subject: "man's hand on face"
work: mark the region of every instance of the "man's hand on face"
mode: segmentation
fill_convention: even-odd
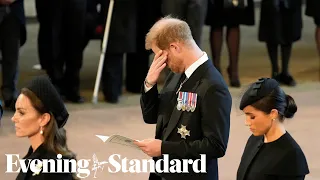
[[[161,50],[155,55],[155,56],[148,72],[146,79],[147,83],[150,84],[154,85],[157,82],[161,72],[166,67],[167,53]]]

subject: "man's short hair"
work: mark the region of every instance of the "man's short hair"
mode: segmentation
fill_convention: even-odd
[[[145,48],[148,50],[152,49],[151,48],[153,43],[155,43],[155,45],[161,49],[165,49],[169,48],[170,43],[175,42],[189,43],[191,39],[192,41],[193,39],[189,25],[184,21],[177,18],[174,18],[170,16],[167,16],[162,18],[153,25],[149,31],[146,36],[145,44]]]

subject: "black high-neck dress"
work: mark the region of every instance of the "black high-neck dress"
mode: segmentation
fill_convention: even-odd
[[[304,153],[296,142],[287,131],[285,134],[275,141],[268,143],[264,143],[264,136],[251,136],[248,141],[241,159],[237,174],[237,180],[304,180],[305,175],[309,174],[309,170],[307,162]]]

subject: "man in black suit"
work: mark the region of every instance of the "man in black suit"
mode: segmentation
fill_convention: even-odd
[[[16,87],[18,71],[19,50],[21,46],[25,45],[26,39],[25,14],[24,9],[24,0],[0,0],[0,49],[2,56],[2,75],[3,77],[1,90],[2,96],[4,100],[4,106],[11,110],[15,110],[15,104],[17,96],[17,91]]]
[[[207,54],[201,50],[193,39],[190,28],[186,22],[170,17],[165,17],[157,22],[150,30],[146,38],[146,49],[152,49],[156,55],[150,68],[143,87],[141,99],[141,106],[144,122],[150,124],[156,124],[156,134],[155,139],[144,140],[139,142],[135,142],[146,154],[152,157],[156,160],[163,159],[163,155],[168,154],[170,159],[190,159],[194,160],[199,159],[201,154],[206,154],[206,173],[198,173],[194,172],[191,165],[188,166],[189,173],[160,173],[159,171],[150,174],[149,180],[159,180],[163,179],[168,180],[181,178],[185,180],[192,179],[199,180],[203,179],[218,180],[218,165],[217,158],[223,157],[226,151],[229,137],[230,123],[230,118],[232,99],[227,86],[221,75],[213,65],[211,60],[209,60]],[[172,71],[169,75],[160,94],[158,92],[157,81],[161,72],[167,65]],[[167,164],[169,167],[173,164]]]

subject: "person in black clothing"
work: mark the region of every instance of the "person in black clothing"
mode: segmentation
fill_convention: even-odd
[[[131,1],[118,1],[114,2],[114,7],[113,9],[108,39],[107,48],[105,52],[105,58],[103,66],[102,77],[101,76],[102,91],[104,95],[104,101],[111,103],[118,103],[120,97],[122,93],[123,72],[123,68],[124,54],[129,53],[136,52],[136,48],[137,18],[137,0]],[[110,0],[87,0],[87,3],[90,4],[90,8],[87,9],[87,18],[87,33],[83,48],[85,48],[90,38],[91,33],[91,39],[103,39],[105,26],[109,8]],[[94,18],[98,18],[94,22],[94,24],[90,23],[90,19]],[[98,28],[92,26],[95,24],[100,28],[100,32],[97,32]],[[100,4],[100,11],[97,11],[96,6]]]
[[[221,53],[223,41],[224,27],[226,27],[226,40],[228,48],[229,54],[229,65],[227,71],[230,81],[230,85],[233,87],[240,87],[241,85],[239,78],[238,67],[240,44],[240,25],[252,26],[255,24],[254,5],[253,0],[247,0],[248,3],[241,6],[235,6],[224,4],[225,0],[208,0],[208,8],[207,15],[205,20],[205,24],[211,26],[210,32],[210,36],[211,52],[214,65],[219,71],[221,74],[221,68],[220,64],[221,58]]]
[[[25,23],[24,0],[18,0],[14,1],[12,0],[0,0],[0,49],[2,56],[1,67],[2,65],[2,84],[1,91],[2,97],[4,101],[4,107],[10,110],[14,110],[14,106],[16,101],[17,95],[17,91],[16,86],[18,77],[18,67],[19,53],[20,47],[24,45],[26,41],[26,28]]]
[[[48,159],[53,160],[55,165],[54,169],[58,170],[59,163],[57,157],[58,153],[63,156],[59,161],[70,160],[75,160],[76,156],[72,151],[68,149],[66,134],[66,130],[63,128],[67,121],[69,116],[68,112],[64,105],[59,93],[58,93],[48,77],[44,76],[39,76],[32,79],[29,84],[22,89],[16,103],[16,111],[12,118],[15,125],[15,135],[20,138],[27,137],[30,142],[30,146],[26,155],[23,159],[37,160]],[[28,168],[28,172],[26,173],[21,170],[16,179],[19,180],[72,180],[77,177],[71,172],[71,161],[69,165],[70,169],[69,173],[47,173],[42,171],[44,168],[38,174],[34,174],[34,169],[31,167],[33,163],[29,165],[26,160],[26,167]],[[48,171],[49,169],[50,171],[52,163],[49,163]],[[66,166],[63,162],[61,166]],[[66,167],[62,167],[63,170]]]
[[[218,180],[218,159],[223,157],[227,149],[230,129],[230,116],[232,100],[228,87],[221,75],[213,65],[207,54],[198,46],[193,38],[190,27],[187,22],[167,16],[155,23],[147,34],[146,39],[146,49],[151,49],[156,54],[141,89],[141,94],[140,103],[144,122],[148,124],[157,124],[156,127],[155,139],[151,139],[144,141],[136,142],[140,149],[156,161],[163,159],[165,154],[169,155],[169,161],[172,159],[199,159],[201,154],[206,154],[206,173],[198,173],[191,169],[191,166],[187,166],[189,173],[163,173],[158,171],[154,173],[150,173],[149,180],[162,180],[160,179],[173,180],[179,179],[188,180]],[[166,66],[171,70],[161,91],[158,91],[158,84],[159,76]]]
[[[156,21],[161,18],[162,13],[161,12],[161,6],[162,0],[138,0],[137,28],[137,35],[136,33],[137,39],[137,47],[136,52],[131,53],[127,53],[126,70],[127,74],[125,84],[126,82],[126,90],[132,93],[141,93],[141,85],[144,81],[149,69],[149,58],[152,52],[152,51],[145,49],[145,36],[149,30]]]
[[[37,16],[40,25],[38,43],[39,58],[41,65],[46,71],[60,94],[68,101],[76,103],[83,103],[84,99],[80,95],[80,71],[82,67],[82,56],[83,50],[82,45],[84,37],[85,25],[86,0],[52,0],[46,1],[36,0]]]
[[[123,80],[123,68],[124,54],[126,54],[126,74],[125,83],[127,91],[133,93],[140,93],[141,87],[141,83],[143,83],[149,67],[149,58],[151,51],[146,50],[144,38],[149,29],[158,18],[160,18],[161,10],[160,8],[161,0],[155,0],[151,1],[147,0],[135,0],[131,1],[115,1],[110,28],[110,30],[103,68],[102,79],[102,89],[104,96],[106,102],[113,103],[117,103],[122,94]],[[86,31],[85,39],[83,45],[84,50],[91,39],[103,39],[106,20],[108,12],[109,1],[93,0],[87,0]],[[97,6],[101,7],[99,12]]]
[[[313,18],[316,26],[315,35],[316,42],[319,55],[320,55],[320,10],[319,12],[320,5],[320,1],[318,0],[306,0],[306,9],[305,14],[308,16]]]
[[[272,68],[272,72],[271,77],[275,79],[282,84],[290,86],[295,86],[296,84],[295,80],[289,72],[289,63],[291,56],[292,44],[297,41],[301,39],[302,29],[302,0],[280,0],[274,1],[266,0],[262,0],[261,5],[261,11],[259,29],[259,36],[258,34],[259,41],[266,43],[269,57],[271,61]],[[281,73],[279,73],[278,60],[278,50],[279,46],[281,47],[282,67]]]
[[[245,113],[246,117],[245,123],[250,129],[252,133],[248,140],[243,153],[237,174],[237,180],[303,180],[309,172],[308,164],[305,156],[301,148],[290,134],[284,127],[283,122],[285,118],[292,118],[298,109],[293,98],[285,93],[280,87],[280,85],[276,80],[268,78],[262,78],[252,84],[244,94],[241,100],[239,108]]]

